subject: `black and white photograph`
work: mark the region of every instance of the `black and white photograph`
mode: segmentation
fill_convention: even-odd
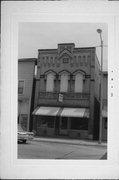
[[[19,23],[19,41],[18,78],[18,154],[18,158],[35,159],[107,159],[107,132],[108,130],[107,104],[108,67],[108,58],[107,54],[108,50],[108,29],[107,24],[95,23],[29,23]]]
[[[119,152],[119,146],[118,141],[119,133],[118,129],[119,125],[118,118],[118,89],[119,45],[119,16],[118,11],[119,5],[113,2],[100,2],[92,1],[66,1],[50,2],[26,1],[22,2],[6,1],[2,2],[1,51],[1,134],[1,178],[4,179],[99,179],[119,179],[119,166],[118,162]]]

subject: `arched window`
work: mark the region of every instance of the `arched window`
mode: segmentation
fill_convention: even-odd
[[[60,77],[60,92],[67,92],[68,90],[68,81],[69,77],[67,72],[63,72]]]
[[[82,92],[83,90],[83,75],[80,73],[79,73],[75,75],[75,84],[74,91],[77,92]]]
[[[46,85],[46,92],[53,92],[54,90],[54,81],[55,77],[54,73],[50,72],[52,73],[47,74]]]

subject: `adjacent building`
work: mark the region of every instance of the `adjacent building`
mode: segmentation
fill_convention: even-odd
[[[73,138],[86,139],[95,139],[95,140],[99,138],[99,130],[100,98],[100,65],[98,59],[96,55],[96,51],[95,47],[79,48],[75,47],[75,43],[66,43],[62,44],[58,44],[58,49],[38,49],[37,70],[37,74],[35,82],[36,86],[35,87],[34,108],[33,113],[33,130],[37,132],[35,133],[40,136],[50,136],[55,137],[60,136]],[[26,67],[29,69],[29,73],[32,75],[30,68]],[[32,101],[28,97],[28,102]],[[23,77],[20,77],[22,83]],[[33,61],[32,63],[31,63],[33,68]],[[24,106],[23,111],[25,108],[25,104]],[[27,121],[29,121],[28,118],[27,116]],[[22,72],[25,67],[22,69]],[[27,103],[27,100],[24,102]],[[21,110],[21,114],[23,114]]]
[[[108,73],[107,72],[103,72],[103,105],[102,110],[103,108],[102,113],[102,140],[107,140],[107,131],[108,117],[108,112],[107,114],[108,108],[107,109],[108,105],[108,100],[107,102],[108,98]]]
[[[32,126],[32,120],[30,120],[32,108],[33,100],[34,96],[33,98],[34,91],[33,93],[35,87],[34,80],[35,66],[37,62],[35,58],[26,58],[24,59],[19,59],[18,62],[18,123],[20,123],[23,129],[28,131],[30,130],[30,126]]]

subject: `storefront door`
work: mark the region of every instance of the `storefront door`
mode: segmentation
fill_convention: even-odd
[[[59,131],[60,123],[60,118],[59,117],[55,117],[55,135],[59,135]]]
[[[61,117],[60,122],[60,135],[68,135],[68,118],[66,117]]]

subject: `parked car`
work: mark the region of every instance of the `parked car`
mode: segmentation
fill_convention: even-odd
[[[34,134],[35,133],[31,132],[24,131],[20,125],[18,125],[18,142],[21,142],[26,143],[26,141],[30,141],[33,140],[34,136]]]

